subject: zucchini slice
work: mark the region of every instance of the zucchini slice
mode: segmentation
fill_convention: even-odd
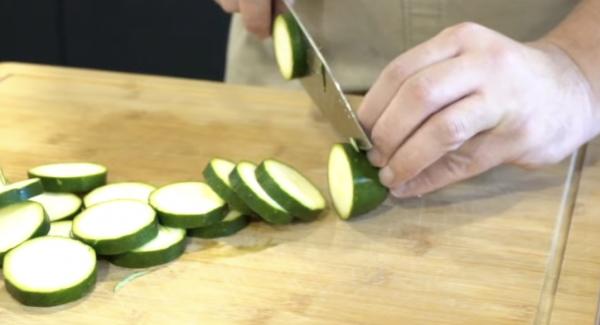
[[[301,77],[306,75],[308,71],[307,45],[300,27],[295,20],[291,13],[285,13],[277,16],[274,21],[272,36],[273,34],[274,53],[281,73],[284,78],[288,80]]]
[[[44,188],[40,179],[38,178],[33,178],[25,180],[9,184],[4,187],[9,188],[13,188],[18,191],[21,200],[26,200],[34,196],[42,194],[44,192]]]
[[[231,210],[224,219],[220,222],[209,226],[191,229],[188,229],[188,235],[193,237],[204,238],[213,238],[229,236],[234,234],[246,227],[249,223],[249,218],[245,215],[240,212],[235,210]]]
[[[5,254],[10,250],[29,239],[35,237],[46,235],[50,229],[49,221],[42,206],[34,202],[25,201],[13,204],[9,206],[0,209],[0,267],[2,264],[2,260]]]
[[[107,173],[107,168],[101,165],[90,163],[59,163],[44,165],[32,168],[28,172],[29,178],[40,178],[45,190],[51,192],[58,192],[81,193],[87,192],[106,183]]]
[[[6,256],[3,272],[5,280],[5,285],[9,293],[17,300],[23,304],[31,306],[54,306],[74,301],[88,294],[94,287],[96,280],[96,256],[93,249],[87,245],[72,239],[48,236],[38,238],[25,242],[9,252]]]
[[[121,254],[131,250],[144,244],[156,237],[158,231],[156,217],[156,212],[148,204],[134,200],[115,200],[108,202],[97,204],[85,210],[74,218],[72,231],[73,237],[82,241],[88,244],[94,248],[99,255],[112,255]]]
[[[216,223],[222,220],[225,216],[227,212],[227,206],[225,201],[219,196],[207,185],[201,182],[185,182],[167,185],[158,189],[152,193],[149,199],[150,204],[157,210],[161,224],[172,227],[187,228],[194,228],[201,227]]]
[[[277,224],[286,224],[292,222],[292,216],[264,190],[258,182],[255,174],[256,166],[249,162],[239,162],[230,175],[230,181],[235,192],[242,200],[264,220],[270,223]]]
[[[50,229],[47,235],[50,236],[55,236],[69,238],[73,238],[72,235],[72,221],[70,220],[62,220],[64,221],[60,221],[52,222],[50,224]]]
[[[388,197],[388,189],[379,182],[378,173],[378,169],[370,164],[364,152],[356,151],[351,144],[335,144],[329,153],[328,174],[329,188],[335,209],[341,219],[348,219],[354,216],[366,213],[378,207]]]
[[[256,177],[258,182],[265,191],[278,203],[293,216],[306,221],[315,219],[326,207],[326,203],[325,199],[318,189],[304,176],[295,169],[277,160],[269,159],[262,162],[256,169]]]
[[[174,260],[181,255],[182,255],[185,249],[186,237],[186,233],[185,229],[168,227],[164,226],[159,226],[158,235],[153,239],[147,243],[141,246],[123,254],[111,256],[110,262],[119,266],[131,268],[142,268],[154,266],[167,263]]]
[[[90,207],[92,205],[117,199],[129,199],[142,201],[147,203],[150,195],[156,188],[155,187],[144,183],[136,182],[124,182],[120,183],[115,183],[102,186],[95,189],[86,195],[83,200],[86,207]]]
[[[19,191],[17,189],[5,186],[4,187],[0,187],[0,208],[16,203],[22,201],[21,198]]]
[[[235,163],[224,159],[216,158],[211,160],[204,170],[203,175],[207,184],[222,198],[227,202],[231,209],[240,211],[244,214],[251,214],[252,210],[247,206],[241,198],[239,198],[232,188],[229,179],[230,172],[235,168]]]
[[[30,198],[30,201],[38,202],[43,206],[51,222],[61,220],[72,218],[80,212],[82,207],[82,200],[77,195],[70,193],[54,193],[49,192]]]

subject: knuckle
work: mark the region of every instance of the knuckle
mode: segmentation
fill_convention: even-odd
[[[449,115],[439,119],[436,126],[437,136],[445,148],[450,151],[458,149],[469,137],[469,133],[468,126],[465,120],[459,116],[453,115]]]
[[[453,38],[455,38],[459,41],[467,41],[472,40],[481,36],[486,28],[479,24],[472,22],[463,22],[450,27],[449,27],[442,32]]]
[[[447,155],[447,159],[444,159],[444,168],[449,175],[450,176],[457,176],[470,175],[474,173],[477,169],[478,165],[474,159],[468,155],[457,153],[454,153]]]
[[[435,88],[434,83],[431,79],[425,76],[421,76],[411,81],[407,86],[411,96],[419,103],[425,107],[426,109],[430,109],[435,104],[436,98],[436,92]]]
[[[516,60],[516,52],[512,48],[507,46],[503,44],[499,44],[491,47],[488,51],[489,56],[495,65],[506,66],[513,66]]]
[[[395,59],[397,60],[392,61],[388,67],[387,68],[388,76],[393,80],[402,80],[406,78],[409,74],[409,70],[405,65],[403,61],[399,59]]]

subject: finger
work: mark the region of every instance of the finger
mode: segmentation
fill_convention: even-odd
[[[498,125],[503,117],[501,111],[492,109],[487,105],[482,95],[474,94],[446,108],[432,117],[394,153],[387,166],[380,171],[380,181],[388,187],[395,188],[413,178],[447,154],[458,149],[471,138]]]
[[[216,1],[221,7],[225,12],[232,13],[239,12],[239,1],[237,0],[216,0]]]
[[[454,152],[449,153],[411,180],[392,189],[392,195],[399,198],[413,197],[425,194],[439,189],[453,183],[475,176],[501,164],[512,150],[511,146],[492,133],[488,132],[475,137],[458,150]]]
[[[267,38],[270,34],[272,7],[272,0],[239,0],[239,5],[240,9],[246,29],[260,38]]]
[[[407,80],[375,124],[371,133],[374,149],[368,154],[372,163],[379,167],[385,166],[392,155],[400,146],[425,120],[438,111],[462,98],[475,92],[483,82],[486,76],[484,69],[484,65],[479,63],[477,58],[470,56],[461,56],[431,66],[421,71]]]
[[[361,104],[358,111],[358,118],[365,129],[369,132],[372,128],[401,86],[407,79],[419,71],[426,67],[458,55],[460,51],[459,43],[453,41],[443,33],[440,34],[429,40],[409,50],[398,57],[385,67],[378,77]]]

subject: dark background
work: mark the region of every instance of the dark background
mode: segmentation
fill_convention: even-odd
[[[222,80],[223,76],[229,20],[229,16],[222,12],[213,0],[0,0],[0,61],[15,61],[132,72],[217,80]]]

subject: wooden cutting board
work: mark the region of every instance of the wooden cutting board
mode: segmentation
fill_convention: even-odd
[[[47,309],[24,307],[11,298],[0,283],[0,319],[3,324],[57,323],[62,324],[198,324],[202,323],[267,324],[323,323],[327,324],[527,324],[535,319],[567,164],[563,164],[534,172],[503,167],[467,182],[421,198],[387,202],[379,210],[350,222],[341,222],[331,211],[315,222],[278,226],[256,223],[232,237],[215,240],[191,239],[185,254],[173,263],[142,272],[113,266],[101,260],[97,286],[91,295],[74,303]],[[170,78],[4,63],[0,68],[0,161],[10,180],[24,179],[26,170],[38,164],[69,161],[94,161],[110,167],[110,181],[138,180],[160,185],[183,180],[202,180],[201,171],[211,157],[256,161],[273,156],[299,168],[326,193],[326,164],[329,147],[338,140],[304,93]],[[597,251],[586,254],[598,265]],[[581,288],[568,286],[567,290],[576,292]]]

